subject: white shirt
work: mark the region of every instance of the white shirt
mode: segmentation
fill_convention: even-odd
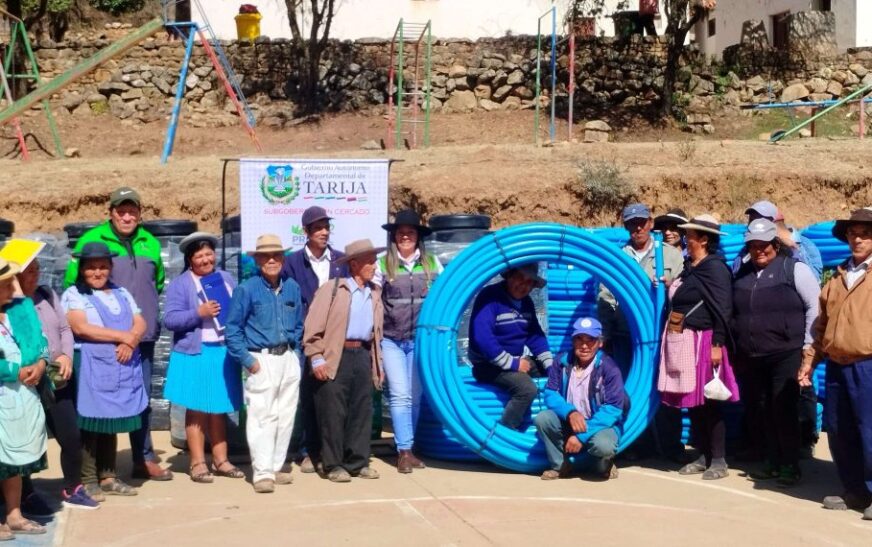
[[[853,258],[848,265],[845,272],[845,280],[848,290],[851,290],[854,285],[866,274],[872,264],[872,255],[865,260],[865,261],[858,265],[855,265]]]
[[[654,242],[652,238],[642,251],[638,251],[631,245],[633,244],[628,244],[628,247],[632,254],[631,255],[636,261],[637,263],[641,263],[646,257],[654,248]]]
[[[305,246],[305,253],[319,281],[319,287],[327,282],[329,278],[330,270],[331,253],[329,248],[326,249],[320,258],[316,258],[312,253],[308,246]]]

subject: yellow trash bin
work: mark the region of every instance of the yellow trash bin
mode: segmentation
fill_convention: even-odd
[[[237,29],[237,36],[239,40],[246,40],[253,41],[260,36],[260,21],[262,17],[260,13],[249,13],[247,14],[239,14],[235,16],[235,20]]]

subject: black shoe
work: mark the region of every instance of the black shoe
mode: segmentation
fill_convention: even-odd
[[[22,499],[20,506],[21,513],[26,516],[39,518],[52,516],[55,512],[36,492],[31,492],[26,498]]]

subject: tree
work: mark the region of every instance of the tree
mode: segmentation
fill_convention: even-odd
[[[321,57],[328,43],[330,31],[336,8],[336,0],[285,0],[292,37],[292,46],[299,62],[299,90],[300,109],[304,114],[318,111],[321,107],[319,94],[320,66]]]
[[[664,82],[661,95],[660,110],[661,116],[666,117],[673,115],[674,89],[678,67],[688,33],[707,13],[715,8],[717,0],[665,0],[665,11],[668,25],[666,30],[669,40],[667,51],[667,62],[664,71]]]

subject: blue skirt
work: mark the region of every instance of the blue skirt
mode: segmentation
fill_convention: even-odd
[[[200,412],[215,414],[231,413],[239,409],[242,400],[241,369],[229,356],[224,345],[216,343],[202,343],[200,354],[190,355],[173,351],[170,357],[164,396],[173,403]]]

